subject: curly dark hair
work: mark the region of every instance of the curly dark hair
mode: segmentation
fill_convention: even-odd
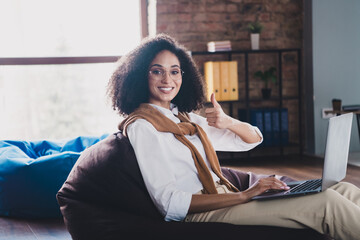
[[[179,60],[181,69],[184,71],[181,88],[176,96],[171,102],[178,106],[179,111],[190,112],[201,108],[205,100],[204,93],[204,81],[195,63],[191,57],[187,52],[186,48],[181,45],[173,38],[165,34],[159,34],[154,37],[145,38],[138,47],[119,59],[117,68],[108,82],[107,93],[111,100],[113,109],[118,111],[120,115],[127,115],[131,113],[143,103],[147,103],[149,100],[148,73],[150,64],[160,51],[167,50],[176,55]]]

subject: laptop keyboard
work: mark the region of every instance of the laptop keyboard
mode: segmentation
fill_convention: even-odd
[[[290,190],[291,193],[298,193],[305,192],[309,191],[314,190],[321,186],[322,182],[322,179],[315,179],[313,180],[308,180],[303,183],[298,185]]]

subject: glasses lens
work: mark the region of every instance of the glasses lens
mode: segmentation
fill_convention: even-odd
[[[160,79],[164,76],[165,72],[163,69],[157,68],[155,69],[151,69],[150,71],[150,75],[155,79]]]
[[[170,71],[170,75],[173,80],[180,80],[182,77],[182,70],[180,69],[173,69]]]

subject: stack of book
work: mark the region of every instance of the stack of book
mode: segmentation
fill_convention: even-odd
[[[360,110],[360,105],[345,105],[342,107],[343,111],[356,111]]]
[[[238,100],[238,72],[237,61],[224,61],[216,62],[214,61],[204,62],[204,75],[207,87],[207,100],[210,100],[211,93],[215,93],[216,99],[219,101],[234,101]]]
[[[228,40],[224,41],[212,41],[207,43],[207,47],[209,52],[227,51],[231,51],[231,42]]]

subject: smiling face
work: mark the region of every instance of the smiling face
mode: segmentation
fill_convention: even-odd
[[[151,103],[165,108],[170,109],[170,103],[175,97],[178,93],[180,89],[182,82],[180,63],[177,57],[171,52],[167,50],[163,50],[157,54],[151,63],[150,63],[148,79],[149,87],[149,103]]]

